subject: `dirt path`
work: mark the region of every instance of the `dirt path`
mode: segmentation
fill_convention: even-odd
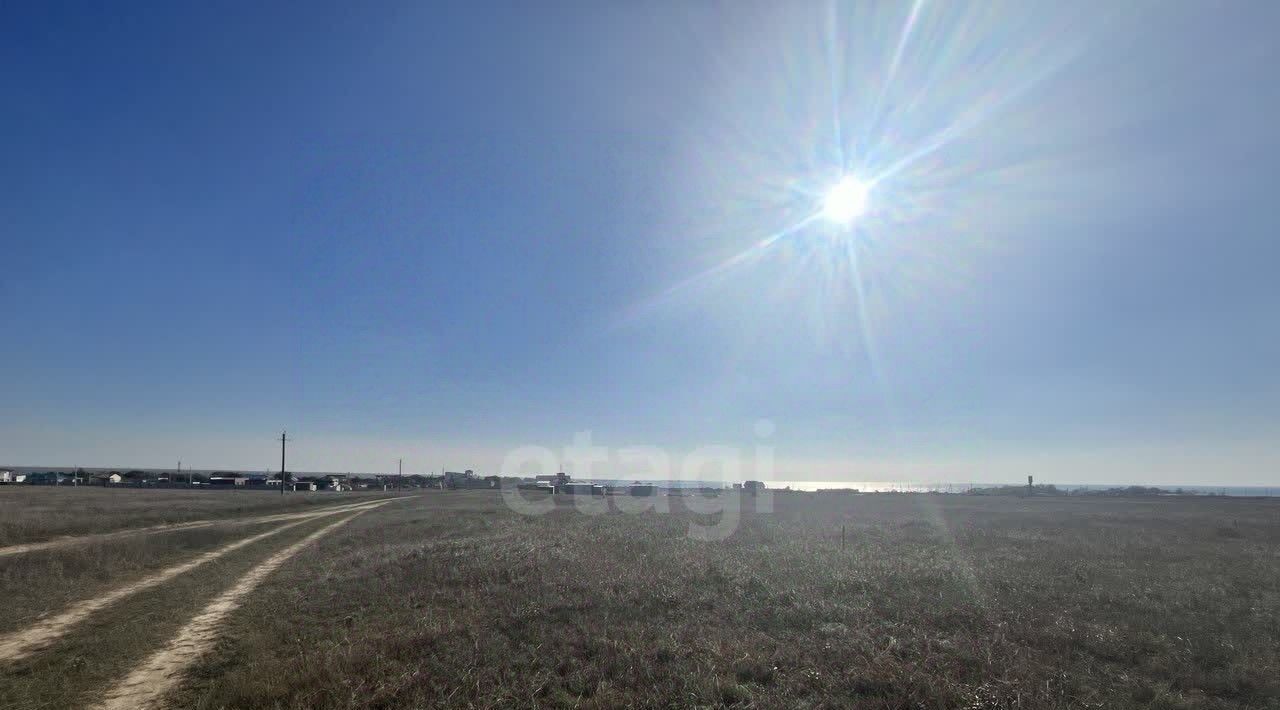
[[[234,551],[318,517],[332,515],[351,510],[345,506],[342,510],[313,511],[307,517],[227,545],[215,550],[201,554],[189,561],[172,566],[150,576],[74,605],[68,610],[51,618],[39,622],[21,631],[0,636],[0,662],[19,660],[60,637],[73,627],[94,613],[115,603],[125,597],[163,583],[202,565],[222,557]],[[387,501],[361,504],[360,511],[379,506]]]
[[[309,518],[318,515],[358,509],[375,501],[366,501],[305,511],[264,515],[246,518],[231,518],[215,519],[168,524],[101,533],[56,538],[51,540],[0,547],[0,558],[12,555],[41,551],[79,543],[98,542],[136,535],[161,532],[170,532],[202,528],[217,525],[265,523]],[[394,500],[390,498],[381,501]]]
[[[155,707],[160,700],[181,681],[188,667],[211,648],[217,637],[220,625],[238,607],[239,603],[264,581],[274,571],[307,546],[358,516],[362,510],[330,524],[271,556],[239,579],[233,587],[220,595],[176,634],[164,648],[150,657],[120,683],[107,692],[96,708],[100,710],[130,710]]]

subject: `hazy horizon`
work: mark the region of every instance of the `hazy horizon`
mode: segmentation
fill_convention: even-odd
[[[1020,458],[1011,460],[946,458],[934,461],[897,459],[893,463],[836,461],[791,463],[778,458],[771,473],[762,476],[752,466],[752,451],[743,445],[741,474],[725,480],[823,481],[833,483],[958,483],[1024,484],[1028,475],[1034,475],[1036,483],[1074,485],[1119,485],[1275,487],[1280,484],[1265,473],[1230,481],[1203,473],[1212,468],[1213,461],[1186,457],[1186,453],[1170,447],[1160,451],[1098,453],[1149,473],[1140,480],[1098,474],[1113,467],[1106,460],[1061,452],[1046,455],[1041,462],[1030,464]],[[377,451],[350,451],[340,437],[314,441],[301,437],[291,439],[286,468],[291,471],[385,474],[395,473],[398,461],[393,459],[380,467],[362,467],[356,464],[376,458]],[[520,472],[501,469],[502,456],[494,457],[488,447],[430,447],[410,441],[386,443],[384,451],[405,451],[404,470],[406,474],[472,469],[484,475],[496,473],[512,475]],[[257,467],[244,458],[235,465],[217,465],[218,461],[229,461],[218,454],[250,446],[250,442],[210,442],[186,448],[188,452],[209,455],[181,459],[185,470],[279,471],[279,442],[267,439],[261,447],[264,457]],[[59,469],[87,468],[175,470],[177,457],[167,465],[158,458],[129,457],[127,441],[119,455],[97,462],[74,457],[36,461],[0,461],[0,466]],[[618,452],[626,446],[609,447],[615,463],[598,465],[592,473],[578,472],[579,478],[617,478],[717,480],[714,468],[702,476],[681,474],[677,467],[692,450],[670,450],[673,468],[669,476],[637,469],[629,471],[616,463]],[[559,455],[573,443],[567,440],[551,450]],[[1256,451],[1254,461],[1264,462],[1269,449]]]
[[[609,451],[655,446],[677,463],[698,447],[771,448],[776,480],[1043,483],[1280,486],[1280,278],[1280,213],[1273,204],[1280,148],[1278,4],[1185,2],[1073,6],[1047,2],[550,3],[483,8],[444,3],[105,6],[25,2],[0,8],[0,147],[0,246],[6,258],[0,285],[0,462],[41,465],[267,470],[279,467],[279,431],[290,430],[290,470],[361,471],[500,470],[507,452],[529,444],[559,452],[584,430]],[[835,215],[828,196],[847,179],[863,190],[855,210]]]

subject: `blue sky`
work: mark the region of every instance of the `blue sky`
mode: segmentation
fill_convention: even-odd
[[[514,446],[562,448],[583,430],[603,447],[658,446],[677,459],[700,445],[773,446],[779,480],[1019,481],[1280,484],[1280,337],[1277,226],[1277,8],[1268,3],[1185,2],[1064,8],[1062,3],[388,3],[8,4],[0,11],[0,245],[5,263],[0,281],[0,463],[265,468],[275,460],[273,433],[289,428],[299,470],[391,470],[402,455],[409,470],[495,469]],[[845,174],[873,183],[868,212],[849,228],[813,218],[825,189]],[[754,426],[764,418],[775,432],[762,441]]]

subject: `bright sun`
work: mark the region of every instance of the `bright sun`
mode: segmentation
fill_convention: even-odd
[[[826,193],[823,203],[823,215],[829,221],[845,225],[849,224],[866,212],[869,192],[869,186],[855,178],[847,175],[837,183]]]

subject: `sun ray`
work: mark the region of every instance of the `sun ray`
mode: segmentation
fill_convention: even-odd
[[[876,101],[872,110],[869,114],[869,124],[874,126],[881,120],[884,101],[894,81],[901,63],[906,47],[920,15],[925,0],[913,0],[912,6],[907,19],[905,22],[884,80],[881,85]]]
[[[822,211],[817,211],[793,224],[765,237],[752,246],[713,266],[685,279],[666,289],[662,293],[632,309],[630,315],[622,319],[623,323],[629,321],[665,302],[672,300],[681,294],[759,258],[786,237],[806,228],[822,216]]]

